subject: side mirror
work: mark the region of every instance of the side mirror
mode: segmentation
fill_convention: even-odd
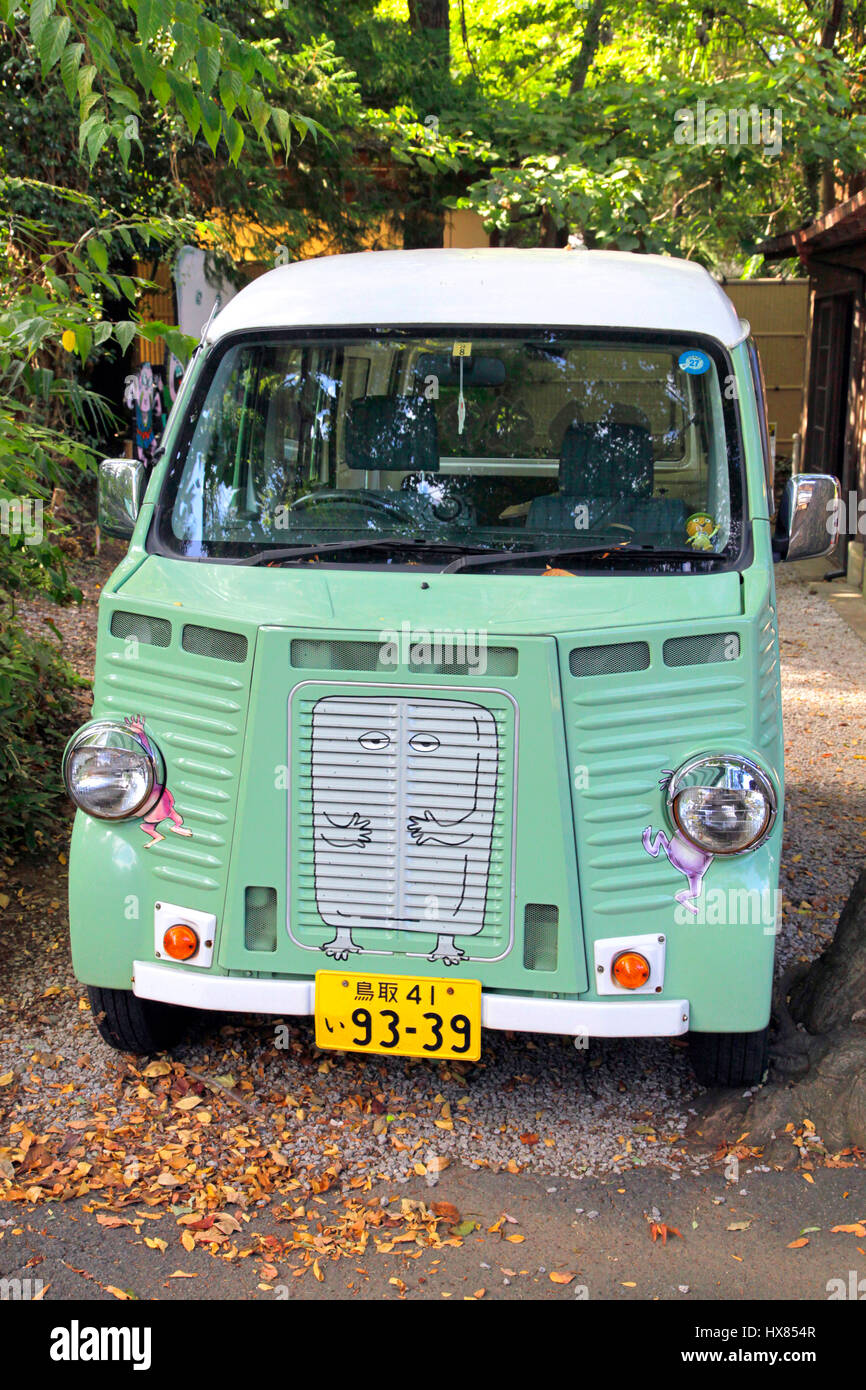
[[[773,545],[774,560],[793,561],[826,555],[835,545],[839,537],[841,505],[841,491],[839,481],[831,475],[815,474],[797,474],[787,481],[778,513]]]
[[[105,535],[121,539],[128,539],[132,536],[135,523],[144,495],[148,476],[145,464],[138,459],[104,459],[99,467],[98,486],[98,521],[101,532]]]

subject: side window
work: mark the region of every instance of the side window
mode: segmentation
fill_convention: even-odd
[[[770,446],[765,383],[761,361],[755,341],[750,338],[748,343],[750,364],[758,409],[758,418],[764,462],[764,467],[769,509],[771,516],[775,509],[774,496],[774,457]]]

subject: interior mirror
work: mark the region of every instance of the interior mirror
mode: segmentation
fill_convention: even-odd
[[[460,385],[462,365],[464,387],[500,387],[506,382],[506,371],[504,362],[500,359],[488,356],[458,358],[450,357],[446,353],[437,354],[427,353],[419,356],[414,367],[416,379],[426,382],[430,378],[435,378],[440,387]]]
[[[773,545],[774,559],[792,561],[823,556],[830,552],[837,542],[840,526],[841,492],[839,481],[833,475],[815,474],[797,474],[787,481],[779,508]]]
[[[99,467],[98,486],[98,521],[101,532],[105,535],[122,539],[130,539],[140,509],[147,483],[147,470],[145,464],[138,459],[104,459]]]

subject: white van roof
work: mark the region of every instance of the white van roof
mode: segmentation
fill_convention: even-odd
[[[639,328],[703,333],[731,347],[744,338],[744,329],[730,300],[705,269],[691,262],[662,256],[602,251],[492,248],[383,251],[320,257],[276,268],[253,281],[229,302],[209,326],[208,343],[235,331],[278,328],[386,327],[417,325],[447,325]]]

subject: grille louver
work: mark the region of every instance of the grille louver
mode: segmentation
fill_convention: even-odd
[[[315,699],[308,686],[296,707],[297,735],[306,755],[296,780],[295,844],[300,888],[291,912],[292,931],[305,946],[322,945],[338,928],[357,932],[368,948],[419,954],[430,950],[440,936],[454,936],[466,956],[492,958],[505,948],[511,928],[510,903],[511,816],[507,770],[512,751],[507,713],[478,703],[412,694],[386,695],[328,694]]]

